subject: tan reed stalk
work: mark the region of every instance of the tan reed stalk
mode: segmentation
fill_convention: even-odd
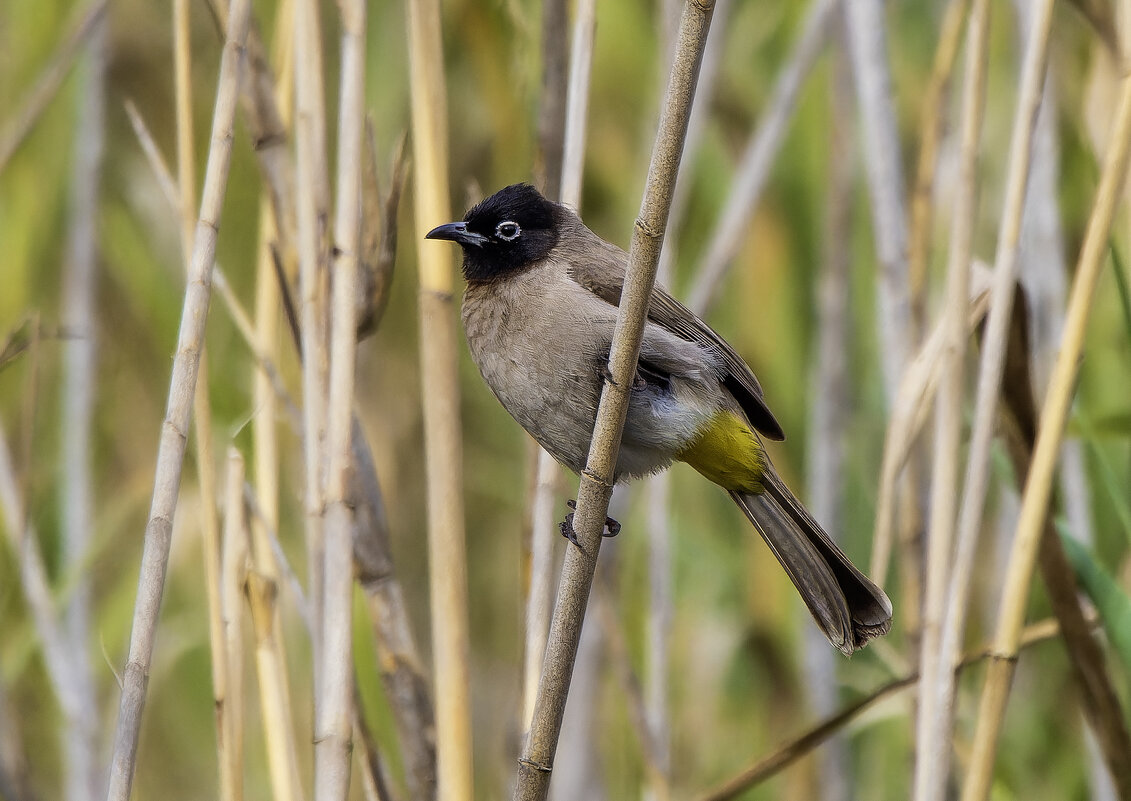
[[[78,706],[76,717],[67,717],[63,731],[65,784],[64,797],[70,801],[91,801],[103,792],[98,740],[101,727],[90,655],[91,632],[90,621],[91,585],[89,572],[83,568],[90,549],[94,517],[93,480],[91,473],[91,435],[96,390],[97,330],[95,307],[99,251],[98,216],[105,133],[105,91],[107,60],[107,25],[105,16],[99,14],[88,40],[79,94],[70,193],[66,264],[64,273],[61,326],[69,333],[63,344],[61,428],[61,538],[60,569],[73,577],[63,620],[71,650],[71,665]]]
[[[233,777],[242,760],[232,759],[232,723],[228,702],[228,691],[231,681],[221,599],[221,538],[217,512],[217,484],[213,449],[207,349],[202,346],[199,373],[193,400],[193,415],[195,434],[195,451],[201,508],[200,521],[209,625],[212,682],[220,797],[225,800],[235,798]],[[173,199],[180,218],[182,256],[187,277],[191,265],[196,204],[191,65],[191,29],[188,0],[173,0],[174,96],[176,132],[177,195]],[[143,124],[135,111],[130,111],[136,129]]]
[[[919,351],[909,363],[901,379],[885,438],[879,480],[870,574],[876,577],[886,575],[894,534],[898,477],[913,449],[929,413],[929,407],[934,400],[940,378],[942,353],[945,346],[945,319],[941,319],[925,339]],[[967,325],[969,331],[984,318],[989,304],[989,277],[982,269],[974,271],[967,313]]]
[[[280,573],[266,528],[278,528],[279,474],[277,423],[280,402],[285,404],[297,422],[301,417],[290,401],[275,392],[283,383],[272,366],[278,362],[280,303],[279,282],[275,267],[276,247],[282,260],[287,259],[284,243],[294,239],[294,233],[281,235],[269,192],[260,199],[255,294],[255,335],[241,331],[265,356],[255,374],[253,390],[256,412],[251,422],[255,492],[263,518],[256,516],[250,521],[252,571],[247,585],[255,639],[255,657],[272,796],[275,801],[298,801],[303,796],[298,769],[298,753],[286,662],[286,648],[279,605],[276,601]],[[277,11],[272,60],[278,65],[277,118],[283,129],[291,124],[293,92],[293,29],[294,13],[291,0],[283,0]],[[234,298],[225,282],[218,281],[218,290],[230,309]]]
[[[328,189],[322,47],[318,8],[316,0],[294,0],[296,115],[296,153],[298,190],[296,207],[299,268],[299,312],[302,360],[304,499],[308,564],[308,597],[311,607],[316,720],[321,696],[322,634],[324,591],[324,495],[327,388],[329,379],[328,326],[328,252],[325,222],[328,218]]]
[[[536,158],[535,171],[546,197],[557,200],[560,196],[561,165],[563,160],[564,132],[566,123],[566,104],[569,69],[567,33],[568,29],[569,3],[564,0],[543,0],[541,28],[541,60],[542,64],[541,89],[539,96],[538,131],[539,151]]]
[[[871,201],[873,235],[878,262],[879,338],[885,396],[890,410],[909,356],[910,312],[907,261],[907,217],[904,201],[905,189],[886,40],[887,30],[883,0],[854,0],[845,4],[850,54],[852,59],[866,172]]]
[[[965,318],[975,222],[977,218],[979,153],[988,73],[989,0],[974,0],[968,18],[958,174],[948,255],[945,303],[941,318],[945,337],[939,392],[936,396],[934,454],[927,547],[926,590],[923,605],[919,664],[921,668],[916,725],[916,756],[913,787],[914,801],[942,801],[950,768],[950,727],[946,721],[951,663],[940,659],[943,619],[950,601],[946,592],[950,583],[965,390],[965,359],[968,331]]]
[[[334,236],[333,298],[327,440],[328,476],[325,491],[325,541],[322,670],[315,724],[315,800],[320,801],[346,801],[350,780],[353,722],[353,692],[352,609],[353,587],[352,533],[353,517],[349,495],[353,468],[352,451],[353,398],[357,335],[362,158],[362,134],[364,126],[365,50],[366,9],[364,0],[344,0],[338,4],[341,17],[341,65]]]
[[[216,694],[218,719],[221,724],[220,753],[220,798],[224,801],[243,801],[244,726],[244,657],[242,616],[248,564],[248,540],[243,492],[245,472],[244,460],[238,450],[231,446],[228,451],[225,490],[224,522],[221,555],[220,597],[222,616],[226,682],[223,695]]]
[[[107,0],[94,0],[76,9],[73,13],[74,21],[67,26],[69,32],[53,53],[44,69],[20,102],[16,104],[17,111],[0,130],[0,173],[4,170],[8,162],[31,131],[58,92],[70,70],[91,38],[96,35],[106,11]]]
[[[58,617],[47,572],[39,546],[38,534],[28,520],[6,433],[0,424],[0,511],[12,554],[18,563],[21,589],[42,649],[42,656],[53,691],[66,720],[78,720],[82,714],[83,701],[80,681],[74,675],[71,645]]]
[[[718,291],[722,279],[748,232],[750,218],[766,184],[796,106],[804,80],[815,64],[826,43],[834,13],[840,6],[836,0],[813,0],[789,58],[776,80],[769,105],[757,130],[751,135],[721,215],[707,246],[694,282],[688,294],[688,306],[701,315],[706,314]]]
[[[447,801],[469,801],[473,795],[467,604],[467,574],[462,487],[457,341],[453,302],[452,260],[449,249],[421,243],[419,255],[421,367],[426,466],[428,485],[429,577],[431,598],[438,771],[438,797]],[[415,223],[418,243],[435,224],[449,220],[447,122],[439,0],[409,0],[407,18],[415,179]]]
[[[611,493],[616,459],[647,310],[657,267],[697,78],[711,18],[712,3],[690,1],[684,7],[675,59],[661,115],[640,213],[634,226],[627,273],[610,355],[611,381],[604,385],[585,471],[582,475],[574,524],[580,544],[567,550],[533,722],[520,758],[514,797],[517,801],[532,801],[546,798],[566,699]]]
[[[836,539],[844,529],[844,472],[851,401],[849,283],[853,261],[850,249],[843,246],[852,236],[858,159],[851,77],[842,7],[834,22],[833,71],[830,81],[827,184],[822,229],[823,240],[816,292],[817,329],[813,369],[809,381],[810,403],[806,450],[806,495],[812,515]],[[838,672],[841,660],[818,628],[804,623],[802,639],[802,685],[807,713],[821,718],[833,714],[840,702]],[[846,737],[831,738],[815,759],[814,775],[818,777],[813,795],[820,801],[847,801],[852,797],[853,771]]]
[[[970,763],[962,797],[964,801],[981,801],[988,797],[1000,730],[1016,662],[1017,644],[1025,612],[1031,578],[1048,509],[1051,485],[1063,432],[1075,386],[1079,360],[1094,291],[1103,263],[1114,214],[1125,182],[1131,143],[1131,78],[1125,77],[1096,196],[1076,269],[1061,344],[1042,411],[1032,462],[1022,497],[1020,515],[1006,573],[994,642],[994,652],[983,688]]]
[[[535,471],[534,497],[531,506],[531,527],[532,531],[530,583],[527,604],[523,681],[522,727],[524,732],[530,727],[546,649],[553,595],[554,506],[561,469],[554,458],[539,447]],[[556,198],[573,209],[580,209],[588,110],[588,97],[596,23],[595,0],[582,0],[577,8],[574,22],[560,146],[559,175],[555,178]]]
[[[737,797],[777,774],[818,747],[834,734],[842,730],[866,711],[903,690],[916,685],[921,677],[916,670],[878,688],[835,714],[824,719],[782,745],[773,752],[710,791],[696,797],[696,801],[726,801]],[[1027,626],[1022,633],[1020,648],[1027,648],[1057,636],[1059,632],[1056,620],[1046,619]],[[955,668],[956,673],[992,658],[991,649],[983,648],[964,657]]]
[[[234,0],[229,18],[225,45],[221,61],[211,139],[192,260],[169,391],[169,401],[158,452],[152,504],[146,530],[128,661],[124,674],[119,715],[110,770],[109,801],[127,801],[133,780],[141,721],[172,532],[172,520],[175,511],[210,294],[217,231],[230,160],[236,102],[250,15],[249,0]]]
[[[1058,621],[1074,679],[1079,688],[1082,711],[1094,734],[1096,743],[1121,798],[1131,797],[1131,735],[1124,721],[1122,705],[1113,685],[1103,649],[1093,636],[1081,604],[1080,590],[1058,534],[1050,519],[1046,517],[1039,550],[1038,561],[1051,606]],[[1037,362],[1030,347],[1029,300],[1019,286],[1008,333],[1002,388],[1002,411],[1004,438],[1018,480],[1023,482],[1028,472],[1037,428],[1037,415],[1030,362]]]
[[[998,242],[994,276],[976,394],[973,428],[968,449],[954,553],[945,555],[951,568],[936,659],[938,666],[931,714],[923,716],[930,733],[930,743],[920,749],[921,764],[938,768],[930,798],[941,799],[945,790],[956,689],[947,667],[956,661],[964,634],[969,592],[989,477],[990,446],[997,419],[997,399],[1000,388],[1018,266],[1022,222],[1027,192],[1034,132],[1043,94],[1053,0],[1038,3],[1022,66],[1022,78],[1010,150],[1010,160],[1003,220]]]

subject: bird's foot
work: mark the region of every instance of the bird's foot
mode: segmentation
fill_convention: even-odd
[[[559,526],[561,534],[568,540],[576,546],[580,547],[576,532],[573,526],[574,512],[570,511]],[[606,517],[604,527],[601,534],[605,537],[615,537],[621,532],[621,523],[610,517]],[[572,510],[576,510],[576,501],[571,499],[567,502],[567,506]]]
[[[617,386],[617,383],[614,378],[608,362],[604,360],[601,360],[598,368],[601,378],[612,386]]]

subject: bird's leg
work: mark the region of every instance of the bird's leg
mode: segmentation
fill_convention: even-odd
[[[606,359],[600,359],[598,370],[602,379],[615,387],[617,383],[614,378],[609,364]]]
[[[573,526],[574,512],[570,511],[565,518],[559,527],[562,535],[568,540],[576,546],[580,547],[578,541],[576,532]],[[606,517],[602,535],[606,537],[615,537],[620,533],[621,525],[618,521],[610,517]],[[571,510],[576,510],[576,501],[571,499],[567,501],[567,505]]]

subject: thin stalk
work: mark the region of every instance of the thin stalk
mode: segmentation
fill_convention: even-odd
[[[70,198],[66,268],[63,281],[62,327],[69,333],[64,342],[61,423],[61,507],[62,528],[61,569],[73,578],[65,612],[65,626],[71,649],[72,671],[79,707],[63,728],[65,752],[65,798],[71,801],[91,801],[103,791],[98,755],[99,714],[89,653],[90,636],[91,578],[84,566],[90,547],[94,517],[93,480],[91,473],[91,436],[96,388],[97,329],[95,307],[99,246],[98,225],[100,186],[105,137],[105,102],[107,22],[104,15],[98,15],[89,37],[79,95]]]
[[[990,17],[988,0],[974,0],[968,19],[957,191],[955,195],[948,257],[946,296],[943,314],[945,337],[941,380],[935,408],[934,458],[928,535],[926,591],[923,607],[919,663],[922,671],[918,694],[916,755],[913,797],[917,801],[942,801],[950,765],[949,711],[950,661],[940,659],[943,619],[948,613],[948,586],[950,582],[965,389],[965,359],[968,334],[965,317],[975,222],[977,218],[979,153],[985,104]]]
[[[613,485],[615,465],[633,376],[677,174],[697,78],[711,18],[712,2],[692,2],[685,4],[675,58],[660,121],[639,216],[634,226],[626,278],[611,348],[610,367],[612,379],[604,384],[586,467],[582,474],[574,523],[580,545],[567,550],[533,722],[520,759],[514,797],[518,801],[546,798],[567,695]]]
[[[448,249],[423,246],[419,254],[420,293],[419,298],[422,390],[428,496],[428,544],[434,666],[438,776],[438,797],[450,801],[469,801],[473,794],[467,598],[467,574],[462,485],[457,336],[453,302],[452,259]],[[447,118],[439,0],[408,0],[407,19],[415,180],[415,224],[419,242],[436,222],[449,220]]]
[[[932,715],[926,722],[932,733],[931,751],[920,750],[921,765],[943,766],[935,777],[932,798],[941,798],[946,784],[945,768],[949,761],[956,688],[944,668],[956,660],[964,636],[970,584],[989,478],[990,447],[997,419],[997,401],[1001,382],[1018,267],[1023,215],[1028,186],[1034,131],[1043,96],[1052,16],[1053,0],[1047,0],[1037,5],[1025,52],[1019,96],[1011,144],[1006,196],[995,262],[995,271],[978,378],[974,414],[958,518],[955,552],[947,555],[947,563],[952,564],[937,658],[940,671],[934,692]]]
[[[339,5],[342,26],[341,67],[334,236],[335,245],[327,447],[328,477],[325,495],[325,557],[322,660],[321,701],[316,704],[315,751],[315,798],[319,801],[346,801],[350,781],[353,710],[352,606],[353,590],[352,536],[353,514],[349,497],[353,465],[352,426],[358,302],[362,158],[362,133],[364,126],[365,31],[366,11],[364,0],[343,0]]]
[[[538,136],[539,148],[536,171],[541,171],[543,195],[554,200],[560,196],[561,167],[563,152],[568,75],[567,38],[569,3],[564,0],[542,0],[542,65],[541,88],[539,98]]]
[[[843,245],[850,240],[854,218],[853,205],[857,170],[855,125],[851,96],[851,74],[841,5],[833,55],[835,67],[831,82],[831,122],[828,134],[828,186],[825,203],[824,244],[816,297],[818,328],[811,391],[807,445],[807,482],[809,507],[814,518],[834,537],[843,529],[844,472],[851,391],[847,346],[850,339],[849,279],[852,261],[851,250]],[[828,716],[837,708],[840,691],[837,675],[840,660],[818,628],[805,624],[803,642],[804,693],[808,696],[808,710],[816,717]],[[852,795],[853,774],[846,739],[840,736],[830,740],[816,759],[817,797],[823,801],[847,801]]]
[[[316,720],[321,692],[321,669],[323,662],[322,635],[324,592],[324,497],[327,388],[329,382],[328,323],[328,252],[325,227],[329,205],[327,168],[324,89],[322,81],[322,51],[318,4],[313,0],[294,0],[295,57],[296,141],[297,180],[303,191],[297,193],[297,213],[303,412],[304,505],[308,574],[308,595],[311,606]]]
[[[168,406],[158,451],[152,503],[147,524],[128,661],[124,674],[118,723],[114,742],[108,797],[109,801],[128,801],[135,768],[138,741],[160,605],[170,549],[173,517],[175,512],[209,300],[218,226],[230,161],[234,119],[250,17],[249,0],[234,0],[228,23],[225,46],[221,60],[211,140],[194,243],[192,265],[186,289],[182,319],[170,385]]]
[[[880,313],[878,317],[881,363],[886,400],[892,409],[902,372],[909,356],[910,310],[907,261],[907,217],[904,201],[905,190],[900,145],[886,41],[885,7],[883,0],[854,0],[845,4],[866,171],[871,201],[873,235],[879,266],[878,292]]]
[[[814,750],[835,733],[841,731],[865,712],[901,691],[916,685],[920,677],[919,672],[911,672],[876,689],[869,694],[809,728],[805,732],[781,745],[775,751],[712,790],[697,796],[696,801],[725,801],[739,796],[772,777]],[[1028,626],[1022,633],[1021,648],[1027,648],[1057,636],[1059,631],[1055,620],[1047,619]],[[985,648],[963,658],[954,671],[959,674],[967,668],[993,658],[991,649]]]
[[[248,591],[255,641],[255,655],[262,717],[272,795],[275,801],[298,801],[302,796],[297,749],[286,662],[286,646],[276,591],[281,576],[268,531],[279,526],[279,459],[277,429],[280,404],[285,404],[293,420],[299,420],[298,410],[275,391],[284,385],[272,365],[278,362],[280,290],[275,270],[276,244],[281,238],[269,193],[262,194],[259,206],[259,231],[256,268],[254,333],[240,331],[263,355],[255,372],[253,391],[256,412],[252,420],[252,459],[257,504],[263,516],[253,516],[250,522],[252,562]],[[278,121],[285,128],[291,124],[293,92],[286,90],[293,86],[293,0],[283,0],[278,9],[273,46],[274,60],[279,66]],[[234,299],[225,282],[218,288],[230,310]]]
[[[71,68],[81,55],[84,47],[97,33],[106,10],[107,0],[91,0],[87,5],[77,8],[73,15],[74,21],[68,28],[68,33],[53,53],[46,66],[22,100],[16,105],[17,111],[0,131],[0,174],[8,162],[31,131],[58,92]]]
[[[1125,182],[1131,143],[1131,78],[1124,78],[1118,107],[1095,200],[1076,269],[1060,349],[1041,414],[1033,458],[1022,497],[1020,515],[1008,565],[994,641],[994,656],[983,687],[969,768],[962,798],[966,801],[983,801],[988,795],[1000,730],[1016,661],[1017,646],[1028,598],[1028,592],[1049,502],[1053,475],[1074,389],[1092,298],[1103,264],[1115,210]]]
[[[730,192],[697,272],[695,281],[688,294],[688,306],[704,315],[716,296],[722,280],[748,232],[750,218],[762,194],[798,100],[804,80],[815,64],[826,43],[835,10],[839,8],[839,0],[813,0],[789,58],[779,74],[761,124],[749,140]]]
[[[223,695],[216,694],[218,721],[220,725],[220,798],[224,801],[241,801],[243,797],[244,728],[244,656],[242,619],[248,562],[248,540],[243,492],[245,469],[242,455],[234,448],[229,448],[227,462],[223,538],[221,553],[220,597],[223,629],[225,682]]]

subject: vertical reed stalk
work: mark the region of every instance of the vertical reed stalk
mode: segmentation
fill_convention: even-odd
[[[1042,410],[1032,463],[1025,484],[1017,529],[1010,555],[994,639],[993,654],[981,697],[971,759],[962,796],[964,801],[982,801],[988,797],[999,735],[1017,658],[1017,650],[1033,569],[1048,509],[1052,480],[1072,396],[1093,295],[1103,263],[1115,210],[1123,190],[1131,144],[1131,77],[1125,77],[1096,195],[1076,269],[1060,348]]]
[[[328,325],[328,252],[325,229],[328,212],[328,195],[324,89],[322,79],[322,50],[318,3],[313,0],[294,0],[296,125],[296,171],[299,190],[297,208],[303,411],[304,499],[309,582],[308,595],[311,608],[316,720],[321,693],[322,637],[324,590],[324,495],[327,388],[329,378]]]
[[[604,384],[586,467],[582,475],[574,523],[579,545],[567,550],[533,722],[520,759],[514,797],[518,801],[546,798],[569,685],[613,485],[615,466],[632,377],[634,373],[677,174],[700,65],[710,24],[712,3],[690,1],[684,7],[676,53],[640,211],[634,227],[625,284],[612,343],[610,359],[611,382]]]
[[[364,125],[365,32],[366,10],[364,0],[345,0],[339,4],[342,25],[341,67],[334,238],[335,247],[327,449],[328,475],[325,497],[325,540],[322,675],[315,731],[315,800],[320,801],[346,801],[350,780],[353,709],[352,606],[353,589],[352,532],[353,517],[349,495],[353,469],[352,442],[354,375],[356,361],[362,158],[362,133]]]
[[[91,801],[103,791],[98,756],[99,715],[89,654],[91,586],[89,573],[83,568],[91,544],[94,510],[90,444],[96,385],[97,350],[95,309],[96,273],[99,251],[98,227],[100,184],[105,135],[105,96],[107,24],[105,15],[98,15],[86,47],[87,56],[79,94],[70,201],[66,269],[63,284],[62,327],[70,333],[65,341],[61,425],[62,454],[61,503],[62,534],[61,569],[74,578],[65,612],[65,627],[71,650],[72,673],[78,705],[63,727],[65,750],[65,798],[69,801]]]
[[[457,345],[451,254],[446,248],[423,245],[419,253],[421,366],[426,466],[428,481],[429,580],[431,597],[438,769],[438,796],[445,801],[469,801],[473,795],[472,774],[466,555],[464,536]],[[415,224],[419,243],[434,224],[449,220],[447,118],[439,0],[409,0],[407,14],[415,184]]]
[[[221,61],[209,153],[177,348],[173,366],[167,410],[158,451],[152,503],[147,525],[127,665],[124,673],[119,715],[110,770],[108,801],[128,801],[135,768],[139,733],[171,541],[173,516],[175,512],[209,301],[219,219],[230,163],[234,119],[250,17],[249,0],[234,0],[228,20],[225,45]]]
[[[915,801],[942,801],[950,765],[949,704],[948,687],[953,687],[953,664],[940,658],[943,618],[947,613],[947,590],[951,579],[952,549],[963,416],[967,334],[966,311],[975,222],[978,208],[978,158],[984,114],[988,62],[989,0],[973,0],[967,27],[958,184],[955,195],[948,258],[944,317],[945,345],[940,388],[936,400],[934,454],[928,539],[927,579],[922,624],[914,790]]]
[[[226,681],[223,696],[217,696],[218,707],[223,704],[223,714],[217,713],[222,737],[220,741],[220,798],[224,801],[243,801],[244,723],[244,659],[242,619],[248,562],[248,541],[243,493],[245,472],[244,461],[238,450],[233,447],[228,450],[226,478],[220,590],[224,648],[222,656],[227,660],[223,667]]]

